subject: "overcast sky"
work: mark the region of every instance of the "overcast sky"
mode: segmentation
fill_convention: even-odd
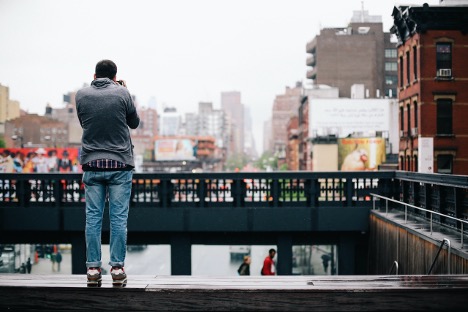
[[[241,91],[242,102],[251,109],[257,148],[261,153],[263,122],[271,117],[272,106],[275,96],[284,93],[286,86],[294,86],[297,81],[304,81],[307,72],[305,46],[324,27],[345,27],[356,10],[361,10],[362,3],[369,14],[382,16],[385,32],[392,26],[391,14],[394,5],[411,3],[421,5],[425,2],[435,6],[439,1],[347,0],[166,0],[135,0],[131,1],[109,0],[0,0],[0,84],[10,87],[10,98],[19,101],[22,108],[32,113],[43,114],[47,103],[54,107],[62,107],[63,94],[79,89],[92,80],[95,64],[102,59],[110,59],[116,62],[118,69],[117,78],[126,80],[130,92],[135,95],[140,106],[147,106],[152,97],[158,105],[175,107],[181,112],[196,112],[200,101],[211,101],[216,109],[220,107],[221,91]]]

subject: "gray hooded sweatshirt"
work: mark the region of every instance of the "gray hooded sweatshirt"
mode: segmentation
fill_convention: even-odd
[[[138,127],[140,120],[130,93],[126,88],[117,84],[109,78],[97,78],[92,82],[90,86],[79,90],[76,95],[76,106],[78,118],[83,129],[82,142],[80,161],[82,165],[94,160],[101,159],[110,159],[118,161],[134,167],[133,148],[131,140],[129,128],[134,129]]]

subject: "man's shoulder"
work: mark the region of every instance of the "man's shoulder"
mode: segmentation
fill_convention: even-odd
[[[76,92],[75,97],[79,97],[84,94],[88,92],[89,92],[90,89],[92,89],[91,86],[86,86],[84,87],[83,87]]]

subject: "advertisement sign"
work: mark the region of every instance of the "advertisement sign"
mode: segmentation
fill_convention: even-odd
[[[418,172],[425,173],[434,173],[433,165],[434,161],[433,148],[433,137],[418,137]]]
[[[363,132],[365,137],[367,132],[384,131],[390,131],[390,113],[391,101],[384,99],[312,99],[309,109],[309,133],[316,136],[326,136],[330,134],[334,134],[338,137],[345,137],[353,133]]]
[[[81,172],[81,166],[79,163],[79,148],[44,148],[0,148],[0,172],[31,173],[45,173],[52,172],[56,173],[77,172]]]
[[[195,160],[194,152],[195,144],[192,140],[188,139],[160,139],[155,141],[155,161],[170,160]]]
[[[338,168],[342,171],[354,171],[377,170],[379,165],[386,161],[385,142],[385,138],[375,137],[372,138],[343,138],[338,140]]]

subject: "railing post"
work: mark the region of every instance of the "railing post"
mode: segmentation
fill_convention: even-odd
[[[463,222],[461,222],[461,249],[463,249],[464,241],[464,234],[463,236],[464,232],[463,227]]]
[[[278,179],[273,179],[272,183],[271,184],[271,188],[273,200],[273,207],[278,207],[279,205],[279,200],[280,194],[279,187],[279,183]]]
[[[353,202],[352,198],[353,194],[353,189],[354,183],[352,182],[352,178],[347,178],[345,183],[346,187],[346,205],[347,207],[351,207],[353,206]]]
[[[309,179],[307,185],[308,189],[309,189],[308,193],[309,193],[308,201],[308,205],[311,207],[316,207],[318,206],[319,188],[319,183],[317,179]]]
[[[433,222],[433,214],[434,213],[430,212],[430,234],[432,237],[433,228],[432,224]]]
[[[245,183],[242,179],[238,178],[240,179],[235,179],[233,183],[233,187],[232,191],[234,196],[234,203],[236,207],[244,207],[244,199],[246,195],[246,188],[247,190]]]
[[[450,264],[451,256],[451,245],[450,240],[449,240],[445,238],[444,240],[447,245],[448,250],[447,253],[447,274],[451,275],[451,268]]]
[[[206,179],[198,179],[199,183],[198,181],[197,193],[199,198],[199,202],[198,203],[199,207],[205,207],[205,201],[206,197],[208,194]]]
[[[405,203],[404,207],[405,205],[405,223],[407,223],[407,206]]]

